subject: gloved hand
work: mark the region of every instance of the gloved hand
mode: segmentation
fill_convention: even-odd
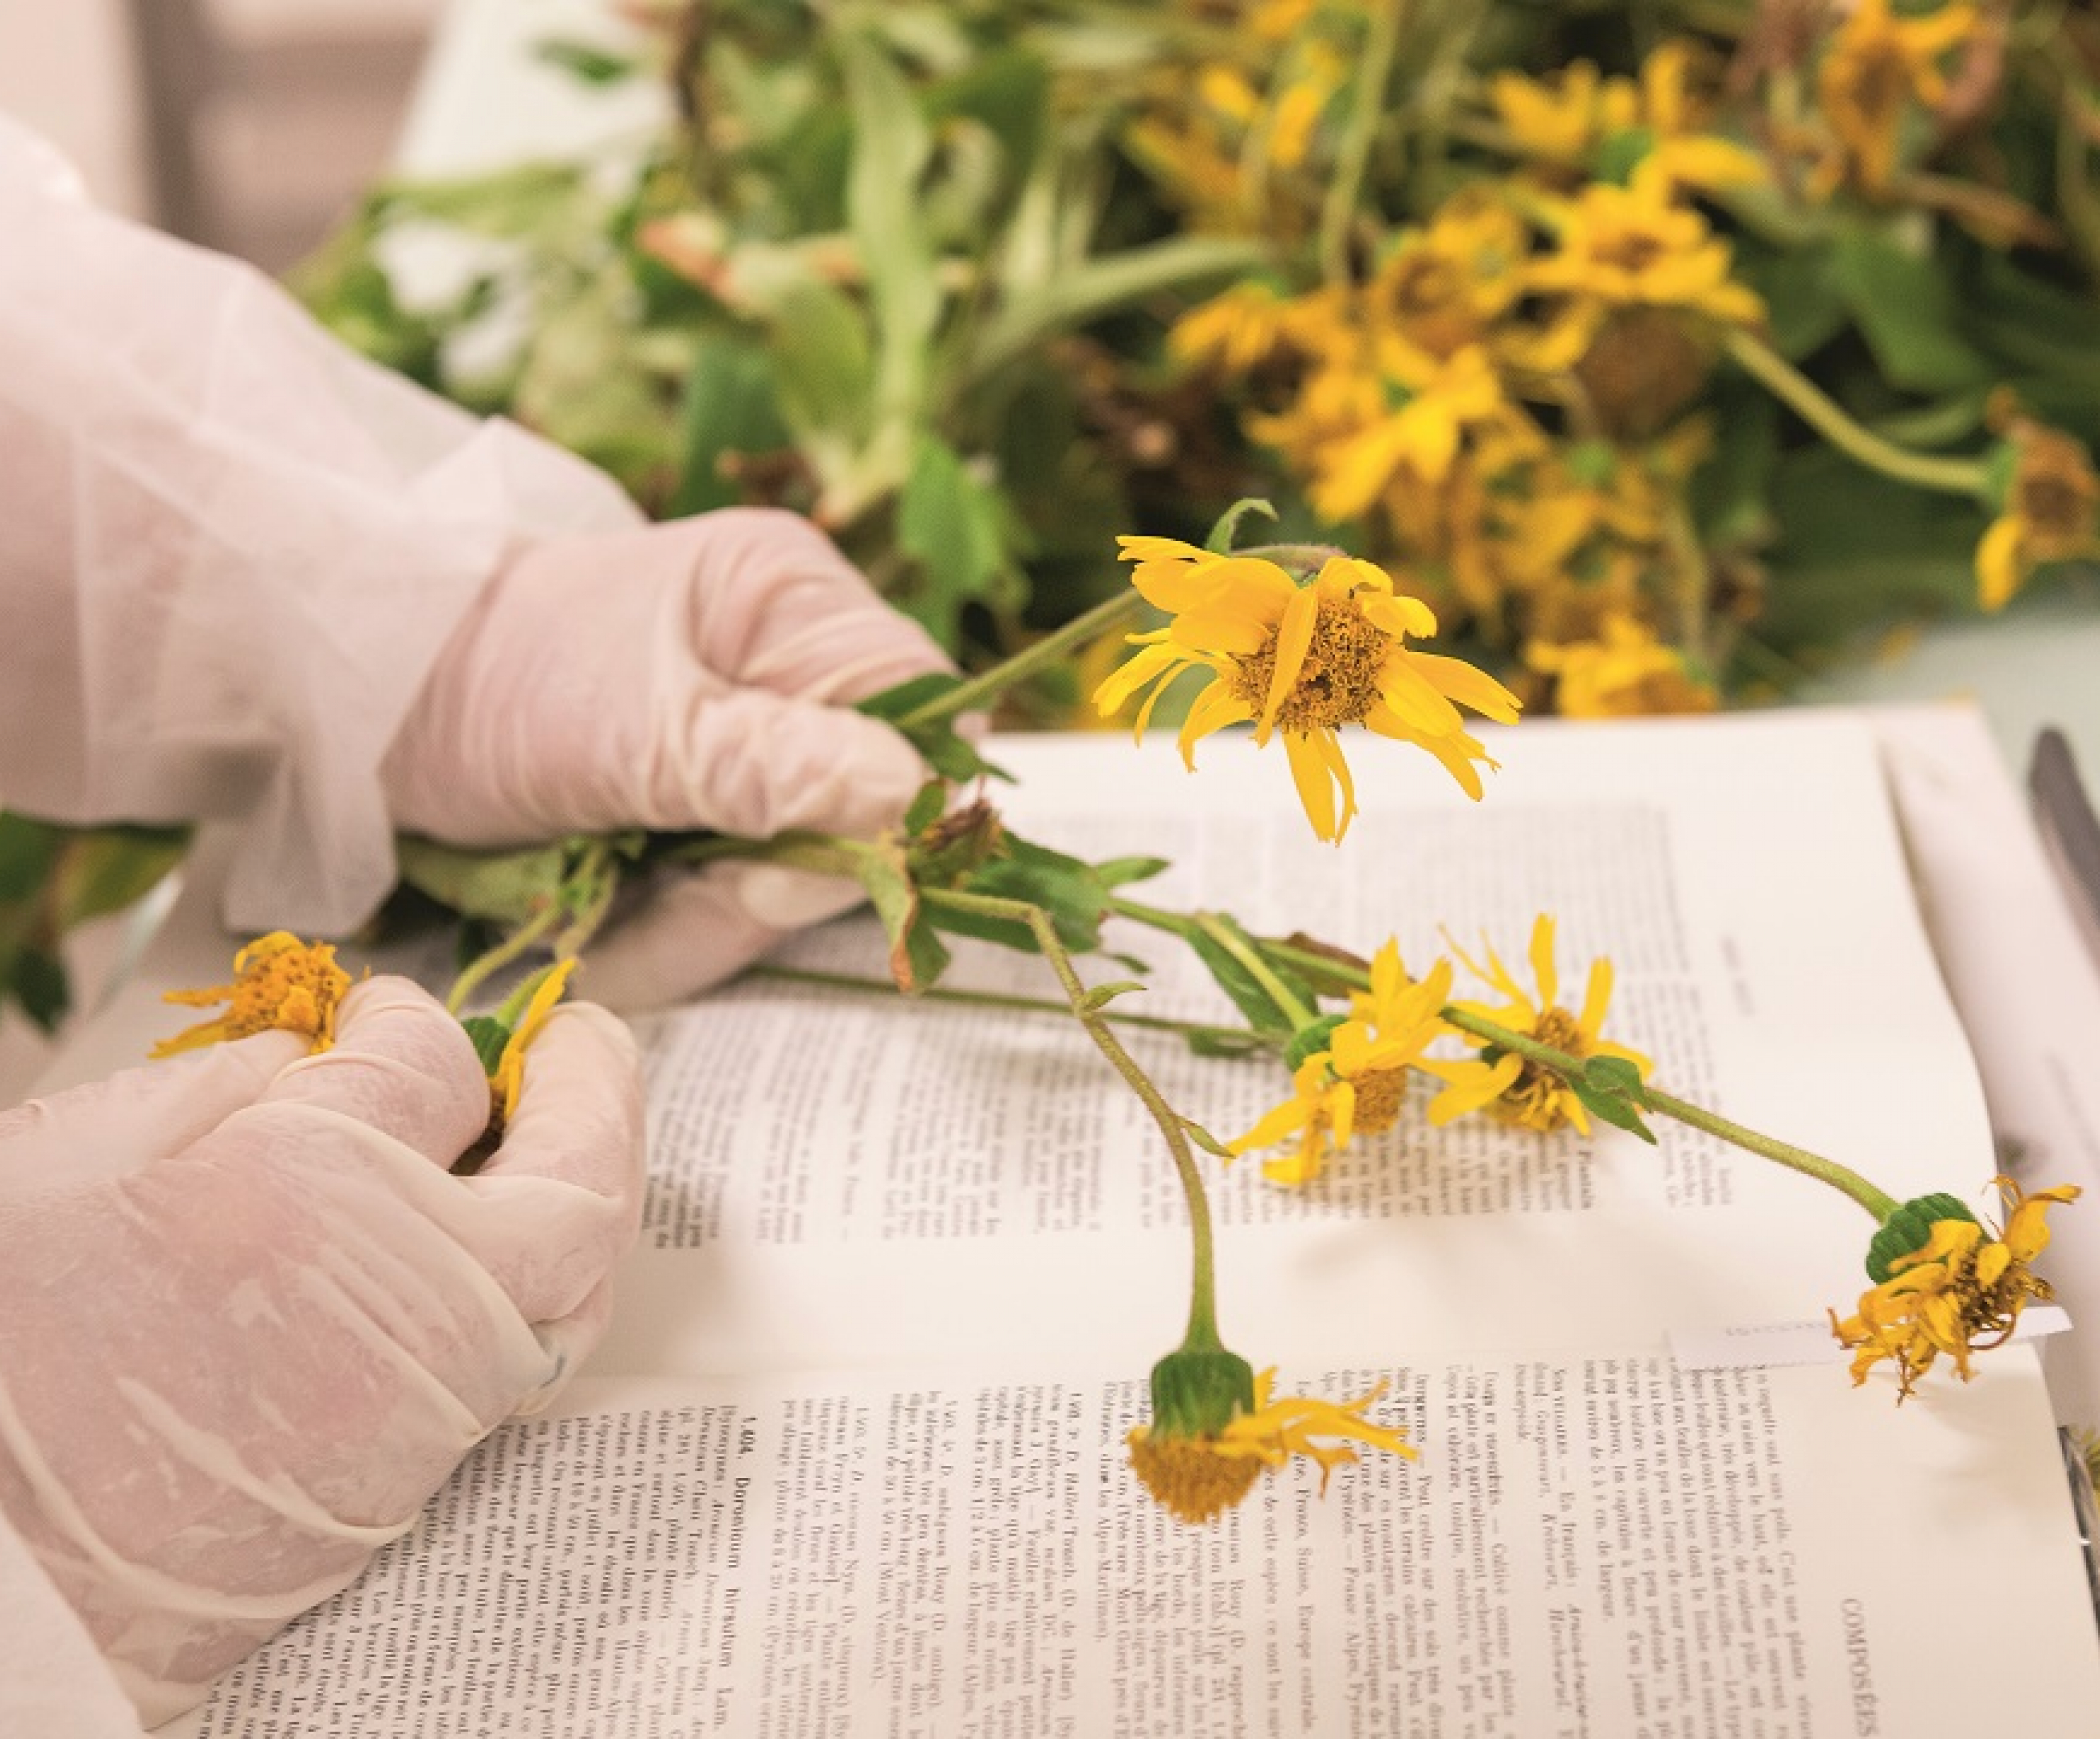
[[[487,1120],[486,1081],[460,1026],[412,983],[382,977],[356,986],[341,1004],[336,1048],[305,1058],[299,1038],[275,1032],[161,1061],[0,1116],[0,1505],[85,1623],[149,1725],[201,1699],[210,1681],[297,1615],[351,1582],[378,1547],[404,1531],[460,1459],[505,1416],[544,1405],[604,1326],[609,1272],[638,1229],[643,1130],[636,1053],[624,1027],[598,1008],[558,1009],[527,1053],[524,1091],[501,1147],[473,1177],[447,1172]]]
[[[443,652],[389,754],[383,775],[397,825],[457,844],[521,844],[580,830],[707,828],[757,838],[796,828],[867,837],[897,820],[927,773],[913,750],[889,727],[850,711],[849,703],[947,664],[924,632],[884,604],[823,534],[796,515],[773,509],[728,509],[681,523],[531,545],[501,572]],[[643,908],[589,949],[591,993],[615,1006],[645,1007],[681,998],[733,972],[792,929],[845,909],[859,897],[853,884],[767,867],[724,864],[667,880]]]

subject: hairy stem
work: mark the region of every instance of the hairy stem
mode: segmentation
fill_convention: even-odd
[[[955,689],[925,702],[894,721],[898,729],[907,730],[982,707],[1023,679],[1062,661],[1070,653],[1123,625],[1136,616],[1143,601],[1136,592],[1126,590],[1096,606],[986,670],[959,684]]]
[[[1046,911],[1026,902],[951,890],[924,889],[920,896],[925,903],[1026,925],[1064,988],[1072,1012],[1111,1066],[1145,1106],[1167,1144],[1182,1187],[1189,1216],[1193,1251],[1188,1338],[1192,1344],[1212,1344],[1217,1342],[1213,1233],[1207,1194],[1182,1120],[1111,1030],[1102,1010],[1089,1004],[1087,989]]]

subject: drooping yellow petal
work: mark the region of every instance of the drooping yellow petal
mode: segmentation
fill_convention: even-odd
[[[1277,714],[1298,682],[1317,619],[1318,597],[1308,589],[1297,591],[1286,605],[1277,629],[1273,665],[1267,692],[1256,722],[1256,742],[1265,743],[1273,730]],[[1333,836],[1330,832],[1321,835],[1324,838]]]

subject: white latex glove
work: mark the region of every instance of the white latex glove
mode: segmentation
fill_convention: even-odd
[[[55,821],[221,822],[239,831],[223,906],[230,929],[339,933],[362,923],[395,881],[392,832],[377,767],[435,655],[508,552],[528,540],[634,525],[641,517],[609,479],[580,459],[499,420],[483,422],[350,353],[253,269],[121,220],[88,204],[52,154],[0,117],[0,798]]]
[[[902,738],[847,704],[915,676],[949,667],[924,632],[883,603],[825,536],[799,516],[774,509],[729,509],[677,523],[543,543],[516,557],[497,576],[443,651],[382,769],[395,818],[404,828],[470,845],[522,843],[580,830],[704,828],[761,838],[794,828],[865,837],[897,821],[927,771]],[[859,896],[853,883],[774,868],[726,864],[665,880],[643,907],[589,949],[591,993],[615,1006],[645,1007],[681,998],[735,971],[793,928],[848,908]]]
[[[351,1582],[377,1549],[405,1530],[456,1464],[501,1419],[544,1404],[602,1330],[610,1270],[638,1229],[643,1136],[637,1053],[623,1026],[598,1008],[558,1009],[528,1053],[524,1093],[501,1148],[471,1178],[447,1170],[486,1121],[488,1088],[458,1024],[407,980],[380,978],[355,987],[341,1005],[337,1048],[307,1058],[294,1036],[275,1033],[157,1063],[0,1116],[0,1507],[82,1621],[149,1725],[200,1700],[210,1680],[300,1613]]]

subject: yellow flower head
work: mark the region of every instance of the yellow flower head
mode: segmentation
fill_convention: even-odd
[[[1900,1402],[1943,1353],[1965,1381],[1971,1379],[1970,1354],[2001,1344],[2010,1336],[2027,1301],[2051,1297],[2049,1285],[2031,1272],[2031,1265],[2048,1243],[2047,1207],[2076,1199],[2080,1190],[2069,1185],[2026,1194],[2010,1177],[1994,1179],[2007,1215],[2002,1231],[1995,1233],[1970,1217],[1934,1220],[1923,1246],[1887,1261],[1888,1278],[1862,1295],[1857,1314],[1842,1322],[1830,1312],[1832,1328],[1841,1345],[1855,1353],[1851,1368],[1855,1384],[1863,1384],[1873,1366],[1886,1358],[1896,1365]]]
[[[1595,63],[1578,60],[1538,81],[1512,72],[1498,73],[1491,82],[1489,95],[1502,125],[1524,155],[1568,168],[1584,168],[1604,137],[1635,125],[1639,118],[1639,95],[1633,82],[1622,77],[1602,77]]]
[[[1592,183],[1564,207],[1556,253],[1532,265],[1527,276],[1529,287],[1543,294],[1568,295],[1596,316],[1610,308],[1641,307],[1671,308],[1701,315],[1724,324],[1754,325],[1764,319],[1764,306],[1754,292],[1732,280],[1732,258],[1727,244],[1714,236],[1705,218],[1696,210],[1665,203],[1647,190]]]
[[[1474,761],[1488,759],[1480,744],[1463,730],[1458,705],[1504,722],[1515,722],[1519,703],[1502,686],[1460,660],[1411,650],[1407,638],[1435,633],[1435,616],[1420,601],[1397,594],[1388,575],[1367,562],[1335,554],[1305,584],[1265,558],[1220,555],[1170,539],[1127,536],[1119,541],[1139,593],[1174,619],[1167,628],[1129,638],[1138,651],[1095,692],[1096,708],[1106,717],[1148,687],[1135,727],[1141,734],[1162,692],[1186,670],[1207,673],[1179,734],[1185,761],[1193,769],[1195,744],[1228,724],[1251,721],[1258,744],[1280,734],[1306,814],[1319,838],[1339,841],[1356,812],[1353,788],[1337,732],[1351,723],[1426,749],[1476,799],[1482,791]]]
[[[1371,991],[1353,996],[1351,1016],[1333,1026],[1325,1048],[1308,1056],[1293,1074],[1293,1094],[1229,1146],[1234,1155],[1296,1141],[1291,1150],[1264,1161],[1264,1176],[1273,1182],[1293,1187],[1311,1183],[1321,1174],[1328,1152],[1345,1150],[1355,1134],[1379,1135],[1395,1127],[1405,1106],[1409,1068],[1418,1062],[1429,1044],[1448,1031],[1439,1013],[1449,995],[1453,969],[1440,959],[1423,980],[1410,980],[1395,942],[1388,939],[1373,960]]]
[[[311,1053],[325,1051],[333,1044],[338,1005],[353,981],[336,962],[333,945],[316,942],[305,944],[287,931],[265,935],[238,951],[234,959],[232,982],[210,988],[168,991],[165,1001],[201,1009],[223,1002],[230,1004],[224,1013],[157,1044],[149,1055],[157,1058],[275,1030],[296,1032],[309,1038]]]
[[[1994,416],[2002,426],[2011,470],[2001,513],[1987,530],[1974,555],[1980,606],[1988,611],[2003,608],[2037,564],[2100,553],[2100,480],[2083,445],[2073,438],[2018,413],[2007,402],[1994,405]]]
[[[1856,0],[1831,42],[1818,73],[1817,90],[1823,116],[1839,148],[1839,154],[1815,180],[1815,191],[1825,194],[1848,170],[1857,183],[1873,194],[1885,192],[1895,172],[1902,121],[1913,101],[1930,109],[1944,100],[1948,87],[1939,63],[1974,30],[1976,10],[1966,3],[1948,5],[1921,16],[1904,17],[1891,14],[1887,0]]]
[[[1587,718],[1699,713],[1714,710],[1718,700],[1712,685],[1692,676],[1679,649],[1661,643],[1647,626],[1630,616],[1614,612],[1605,620],[1600,638],[1559,645],[1535,641],[1524,647],[1524,660],[1532,669],[1556,678],[1555,709],[1566,717]]]
[[[514,1114],[523,1088],[526,1053],[562,997],[577,962],[572,959],[559,961],[545,973],[505,1043],[489,1079],[494,1115],[500,1123],[506,1125]]]
[[[1417,1453],[1397,1429],[1375,1424],[1364,1417],[1365,1410],[1385,1392],[1383,1382],[1355,1401],[1338,1404],[1307,1397],[1273,1398],[1275,1370],[1272,1367],[1255,1377],[1253,1410],[1238,1412],[1215,1432],[1171,1434],[1157,1425],[1134,1427],[1127,1438],[1132,1467],[1150,1494],[1181,1522],[1202,1525],[1245,1498],[1263,1469],[1281,1469],[1294,1454],[1305,1456],[1321,1467],[1322,1494],[1335,1468],[1358,1460],[1354,1443],[1411,1458]]]
[[[1557,1004],[1559,982],[1555,954],[1555,920],[1542,913],[1535,922],[1529,953],[1538,990],[1535,995],[1522,988],[1491,948],[1485,970],[1459,950],[1459,959],[1507,999],[1499,1008],[1462,1000],[1456,1008],[1579,1059],[1609,1056],[1629,1061],[1646,1075],[1652,1066],[1649,1058],[1601,1036],[1614,978],[1611,962],[1600,956],[1590,967],[1581,1012],[1575,1013]],[[1588,1113],[1571,1087],[1553,1071],[1513,1053],[1496,1053],[1491,1046],[1476,1057],[1455,1061],[1427,1059],[1423,1066],[1449,1084],[1432,1101],[1427,1113],[1432,1124],[1443,1124],[1483,1108],[1501,1119],[1546,1134],[1571,1123],[1584,1135],[1589,1132]]]

